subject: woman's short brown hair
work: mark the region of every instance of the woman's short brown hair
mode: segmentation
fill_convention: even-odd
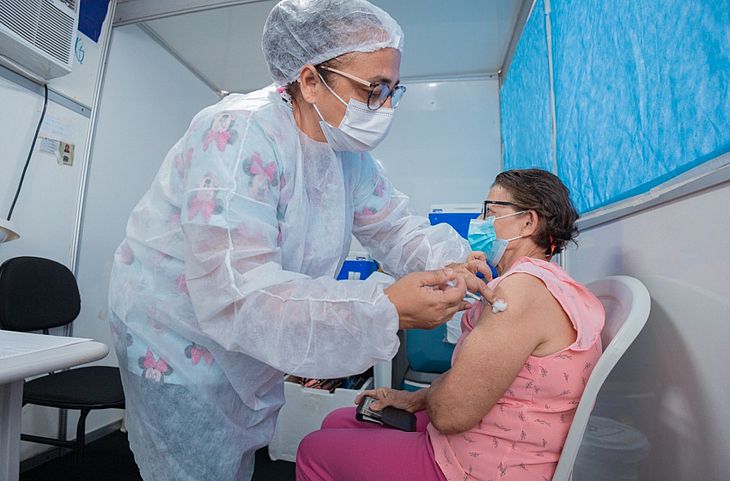
[[[493,185],[503,187],[512,197],[512,201],[521,209],[537,211],[539,218],[537,232],[532,237],[536,244],[545,249],[545,254],[550,255],[562,252],[568,242],[576,243],[575,238],[578,233],[575,223],[579,216],[570,198],[569,191],[557,176],[547,171],[539,169],[520,169],[506,171],[497,175]]]

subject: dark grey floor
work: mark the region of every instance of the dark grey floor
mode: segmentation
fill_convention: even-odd
[[[56,459],[20,474],[20,481],[73,481],[77,480],[90,481],[142,481],[128,446],[126,434],[117,431],[87,445],[83,460],[78,468],[74,468],[73,453]],[[295,477],[294,463],[279,461],[274,462],[269,459],[267,449],[263,448],[256,453],[256,466],[253,481],[294,481]]]

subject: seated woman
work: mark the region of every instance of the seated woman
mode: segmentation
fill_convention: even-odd
[[[297,481],[364,481],[549,480],[553,475],[575,411],[591,371],[602,352],[600,333],[604,323],[604,310],[599,300],[558,266],[549,262],[577,233],[574,224],[578,216],[570,200],[568,190],[556,176],[540,169],[506,171],[498,175],[489,193],[482,216],[470,225],[469,239],[474,249],[483,251],[487,261],[496,266],[500,276],[489,283],[497,298],[506,300],[507,309],[501,312],[480,301],[462,317],[463,332],[452,357],[452,367],[427,389],[411,392],[381,388],[363,393],[378,399],[373,409],[394,406],[417,414],[417,432],[405,432],[356,421],[354,407],[333,411],[323,422],[322,429],[307,436],[298,447]]]

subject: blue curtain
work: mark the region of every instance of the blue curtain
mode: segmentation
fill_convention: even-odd
[[[531,15],[526,24],[500,92],[501,127],[503,150],[503,165],[507,168],[524,168],[535,167],[552,170],[553,161],[552,144],[552,124],[549,100],[549,75],[543,4],[543,0],[538,0]]]
[[[579,211],[585,212],[642,192],[730,150],[730,0],[664,0],[660,2],[639,1],[553,0],[551,17],[557,129],[557,153],[558,173],[569,188]],[[536,42],[532,37],[545,29],[531,20],[543,16],[537,5],[525,29],[532,29],[525,44]],[[504,168],[522,167],[519,153],[504,157]],[[542,88],[528,93],[544,104],[550,96]],[[515,62],[547,63],[532,56],[515,57]],[[503,129],[522,129],[517,121],[508,125],[503,122]],[[531,152],[533,147],[516,145],[513,149]],[[513,98],[502,96],[502,102],[514,102]],[[503,131],[504,139],[515,134]],[[505,86],[513,72],[511,67]],[[503,111],[515,108],[503,106]]]

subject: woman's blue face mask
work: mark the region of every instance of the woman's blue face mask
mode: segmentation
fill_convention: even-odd
[[[470,221],[467,239],[473,251],[480,251],[484,253],[487,261],[490,265],[495,266],[499,263],[510,241],[524,237],[520,236],[508,239],[498,239],[496,233],[493,223],[497,220],[520,214],[528,211],[521,211],[498,217],[491,216],[484,219],[475,218]]]

